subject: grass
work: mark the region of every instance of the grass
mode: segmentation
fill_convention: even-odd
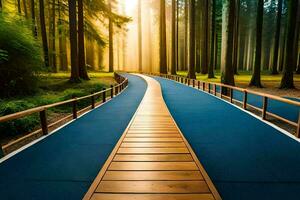
[[[0,116],[2,116],[39,106],[53,103],[70,99],[74,96],[78,97],[87,95],[93,92],[97,92],[115,83],[113,76],[113,73],[93,72],[94,73],[89,73],[91,80],[87,81],[83,81],[80,83],[71,83],[68,81],[69,77],[69,73],[59,73],[41,74],[41,78],[38,91],[35,95],[29,96],[21,96],[5,99],[0,99]],[[2,142],[11,136],[17,135],[32,131],[39,125],[39,118],[38,114],[34,114],[27,117],[3,123],[0,124],[0,142]],[[47,115],[49,120],[59,117],[71,112],[71,105],[64,105],[47,110]],[[88,106],[90,103],[90,99],[78,102],[78,107],[81,108]]]
[[[299,93],[300,85],[300,75],[295,73],[294,78],[294,82],[296,89],[283,90],[279,88],[282,76],[281,74],[275,75],[271,75],[269,71],[264,71],[262,72],[261,73],[261,80],[263,87],[263,88],[250,87],[252,88],[250,89],[257,91],[285,97],[285,96],[292,97],[296,97],[300,98],[300,91]],[[251,72],[247,71],[239,71],[239,75],[235,75],[235,82],[236,86],[244,88],[249,88],[249,85],[248,85],[250,81],[252,76]],[[209,79],[208,80],[207,75],[199,74],[197,74],[197,79],[200,80],[211,82],[221,82],[221,80],[220,71],[216,71],[215,74],[215,78]],[[187,76],[187,72],[185,71],[181,71],[177,72],[178,75]]]

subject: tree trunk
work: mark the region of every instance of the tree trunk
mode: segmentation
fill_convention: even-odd
[[[171,74],[174,75],[176,74],[176,0],[172,0],[172,40],[171,44],[172,42],[172,47],[171,52],[172,50],[171,57]]]
[[[23,4],[24,14],[25,18],[29,18],[28,17],[27,9],[26,0],[21,1],[23,2]]]
[[[212,32],[211,41],[211,51],[210,64],[208,70],[208,78],[214,78],[214,63],[215,65],[214,59],[216,59],[215,56],[215,44],[217,41],[215,39],[215,35],[216,29],[215,31],[216,22],[215,24],[216,18],[215,20],[216,4],[216,0],[212,0],[212,15],[211,28]]]
[[[225,54],[225,62],[223,67],[222,68],[221,80],[223,84],[234,85],[234,72],[232,60],[233,52],[233,35],[234,27],[235,7],[235,0],[225,0],[225,3],[223,4],[224,8],[224,15],[226,23],[225,28],[225,30],[223,30],[223,34],[225,34],[225,36],[226,40],[224,41],[226,45]]]
[[[277,65],[278,67],[278,56],[280,40],[281,24],[282,8],[283,0],[279,0],[278,3],[277,17],[276,28],[275,39],[274,50],[273,61],[272,72],[271,72],[274,76],[274,74],[278,74]]]
[[[300,54],[299,52],[298,60],[298,64],[296,72],[296,74],[300,74]]]
[[[189,60],[189,68],[188,77],[192,79],[196,79],[195,68],[195,0],[190,0],[190,20],[189,24],[190,28],[189,48],[190,53]]]
[[[113,0],[109,0],[108,4],[110,16],[109,17],[109,72],[113,72],[114,70],[114,59],[113,42],[113,23],[112,18],[111,14],[112,16],[112,12],[111,1]]]
[[[176,71],[180,70],[179,69],[179,0],[177,0],[176,3]]]
[[[61,14],[62,4],[61,0],[58,0],[58,25],[59,43],[59,57],[60,69],[64,71],[67,71],[68,69],[68,64],[66,50],[66,41],[65,30],[64,25],[65,25],[61,17]]]
[[[167,73],[167,66],[166,57],[167,59],[166,50],[166,21],[165,4],[165,0],[160,0],[160,24],[159,22],[160,28],[159,26],[160,30],[160,73],[165,74]]]
[[[288,15],[288,25],[286,53],[286,64],[283,71],[283,74],[280,87],[281,89],[286,88],[284,89],[294,88],[293,72],[295,68],[294,55],[295,55],[294,50],[295,52],[294,43],[299,41],[295,41],[296,37],[296,33],[295,28],[296,30],[297,17],[298,1],[290,0],[289,0],[288,7],[289,12]]]
[[[142,10],[141,5],[141,0],[138,0],[138,62],[139,64],[138,68],[140,72],[143,71],[143,66],[142,68],[143,63],[142,56],[142,18],[141,11],[142,13],[141,8]]]
[[[185,0],[185,13],[184,11],[185,15],[185,35],[184,42],[185,40],[184,53],[184,68],[182,69],[187,70],[188,66],[188,14],[189,16],[188,9],[188,0]]]
[[[1,12],[3,7],[2,2],[2,0],[0,0],[0,12]]]
[[[44,57],[44,63],[46,67],[49,67],[49,56],[47,36],[46,29],[45,19],[44,6],[44,0],[39,0],[40,19],[41,33],[43,49]]]
[[[51,22],[50,27],[51,25],[51,43],[52,41],[51,48],[52,46],[51,56],[53,72],[57,73],[55,72],[59,71],[57,70],[56,55],[56,39],[55,41],[56,37],[56,20],[55,15],[56,15],[55,11],[56,9],[56,5],[55,7],[56,2],[55,1],[57,0],[52,0],[52,5]]]
[[[254,69],[252,77],[249,85],[251,86],[262,87],[261,80],[261,60],[262,42],[262,36],[263,18],[264,4],[264,0],[258,0],[257,9],[257,14],[256,27],[257,25],[256,32],[256,43],[255,60]]]
[[[35,38],[37,38],[37,29],[35,15],[35,0],[31,0],[31,13],[32,27],[32,31]]]
[[[79,77],[85,80],[89,80],[89,78],[86,67],[85,55],[84,38],[84,21],[83,0],[78,0],[78,63],[79,73]]]
[[[209,8],[209,4],[208,0],[205,0],[204,7],[203,6],[204,10],[203,16],[204,14],[203,23],[204,21],[203,39],[204,45],[202,49],[203,54],[202,55],[202,62],[201,73],[203,74],[207,74],[208,72],[209,58],[209,43],[208,39],[209,29],[209,14],[208,16]]]
[[[234,46],[233,50],[234,50],[233,58],[233,62],[234,74],[238,74],[238,62],[239,42],[239,21],[240,5],[240,0],[236,0],[236,15],[235,20],[234,37]]]
[[[17,9],[19,14],[21,14],[21,2],[20,1],[22,0],[17,0]]]
[[[70,0],[68,1],[69,5],[69,21],[70,43],[71,63],[71,74],[70,81],[73,82],[80,82],[79,72],[78,63],[78,54],[77,35],[77,17],[76,1],[72,0]]]

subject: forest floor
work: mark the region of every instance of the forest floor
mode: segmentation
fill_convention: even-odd
[[[115,83],[114,77],[113,73],[97,72],[89,73],[91,81],[83,81],[80,83],[69,83],[69,73],[59,73],[41,74],[41,78],[38,91],[33,95],[21,96],[5,99],[0,99],[0,116],[25,110],[35,107],[54,103],[70,99],[74,96],[78,97],[88,95],[93,92],[97,92]],[[13,140],[23,135],[24,132],[29,132],[36,129],[39,124],[39,119],[38,114],[34,114],[27,117],[25,117],[19,120],[15,120],[5,123],[0,123],[0,143],[4,144],[11,140]],[[47,117],[49,122],[57,120],[71,113],[71,106],[69,105],[56,107],[47,111]],[[79,109],[83,108],[90,105],[90,100],[78,102]],[[22,130],[23,134],[19,134]]]
[[[264,88],[249,87],[248,85],[250,81],[252,75],[251,72],[241,71],[243,72],[239,72],[239,75],[235,75],[235,80],[236,86],[244,88],[246,88],[257,91],[274,95],[285,97],[295,97],[300,98],[300,75],[294,75],[294,82],[296,89],[279,89],[279,87],[282,75],[280,74],[276,75],[272,75],[268,72],[262,72],[261,80],[263,87]],[[197,74],[197,79],[205,81],[214,82],[220,82],[220,72],[215,72],[215,77],[217,78],[209,79],[208,80],[207,75],[199,74]],[[184,71],[179,71],[181,72],[176,72],[180,75],[186,76],[188,72]]]

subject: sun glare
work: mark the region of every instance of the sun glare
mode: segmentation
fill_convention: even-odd
[[[126,12],[127,14],[132,13],[134,9],[136,9],[137,4],[137,0],[122,0],[125,2],[123,2],[125,6],[126,10]]]

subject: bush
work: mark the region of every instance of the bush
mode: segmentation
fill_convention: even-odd
[[[33,36],[28,24],[24,21],[20,19],[16,19],[2,13],[0,13],[0,97],[9,97],[19,95],[24,95],[31,94],[36,91],[37,88],[38,74],[42,67],[41,47],[37,41]]]

